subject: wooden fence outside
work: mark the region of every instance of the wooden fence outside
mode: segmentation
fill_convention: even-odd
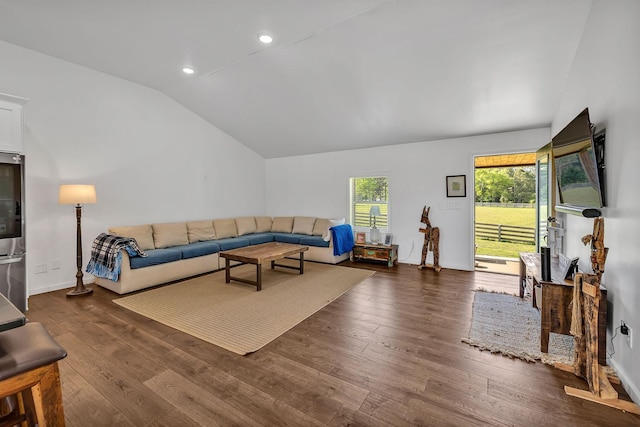
[[[387,203],[373,202],[358,202],[354,204],[354,227],[363,227],[368,228],[372,227],[373,223],[372,219],[369,214],[371,206],[375,205],[380,206],[381,216],[376,217],[376,227],[380,229],[384,229],[388,228],[388,207]]]
[[[497,224],[475,223],[475,235],[476,239],[492,240],[500,242],[521,243],[526,244],[535,245],[535,228],[529,227],[510,226],[508,225]]]
[[[495,207],[516,208],[533,208],[535,207],[535,203],[511,203],[489,202],[475,202],[476,207],[477,206]]]

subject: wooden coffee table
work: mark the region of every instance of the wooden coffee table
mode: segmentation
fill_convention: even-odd
[[[219,256],[225,259],[225,282],[228,283],[233,280],[253,285],[257,287],[257,291],[261,291],[262,279],[262,263],[271,262],[271,270],[276,266],[298,270],[300,274],[304,274],[304,252],[308,250],[308,246],[276,242],[266,243],[220,252]],[[238,261],[242,264],[252,264],[256,265],[256,281],[231,276],[230,271],[231,267],[230,260]],[[299,267],[281,264],[276,264],[276,260],[291,256],[299,253]]]

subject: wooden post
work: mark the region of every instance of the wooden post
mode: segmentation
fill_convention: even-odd
[[[598,275],[576,274],[573,304],[581,306],[579,315],[574,308],[571,331],[572,335],[581,334],[580,336],[576,336],[574,342],[576,359],[574,365],[574,373],[587,379],[589,391],[578,389],[568,386],[564,386],[565,392],[569,395],[640,415],[640,407],[632,402],[620,400],[617,392],[613,387],[598,362],[598,315],[601,293]],[[579,291],[581,298],[574,297]],[[577,325],[578,321],[582,325]]]

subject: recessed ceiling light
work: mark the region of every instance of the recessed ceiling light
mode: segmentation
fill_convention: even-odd
[[[182,70],[185,74],[194,74],[195,70],[193,68],[189,67],[183,67]]]
[[[273,36],[267,33],[259,33],[258,36],[259,41],[263,43],[264,44],[269,44],[273,42]]]

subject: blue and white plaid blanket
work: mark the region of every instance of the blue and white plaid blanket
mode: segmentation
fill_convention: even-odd
[[[98,277],[106,278],[117,282],[121,269],[121,258],[122,260],[121,250],[126,250],[130,256],[139,256],[146,257],[147,255],[144,251],[140,249],[135,239],[131,238],[102,233],[93,240],[91,254],[91,258],[85,271]]]

